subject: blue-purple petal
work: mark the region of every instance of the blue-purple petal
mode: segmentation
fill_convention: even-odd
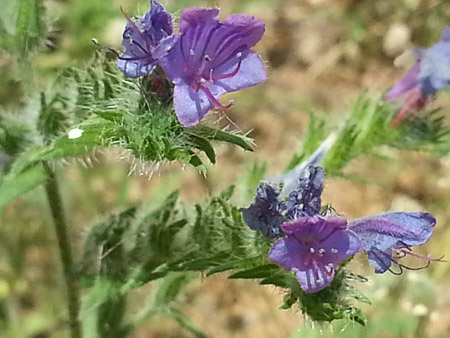
[[[165,11],[163,6],[157,0],[151,0],[151,9],[142,17],[134,19],[129,19],[125,28],[123,36],[122,45],[125,49],[125,53],[121,54],[117,63],[118,68],[127,76],[133,78],[144,76],[151,73],[155,69],[158,59],[154,53],[161,41],[172,34],[172,17]]]
[[[262,37],[265,31],[265,22],[256,18],[253,16],[245,14],[231,14],[224,20],[223,24],[231,27],[240,34],[241,37],[240,40],[244,44],[249,48],[254,46]]]
[[[401,96],[412,89],[418,86],[417,81],[420,71],[420,62],[418,59],[410,69],[404,77],[389,90],[386,96],[386,100],[391,100],[397,98]]]
[[[316,292],[321,290],[328,286],[332,281],[334,277],[336,269],[342,261],[362,250],[362,245],[355,233],[346,229],[347,221],[339,218],[325,217],[316,216],[312,217],[307,216],[290,222],[282,223],[281,228],[286,236],[278,240],[273,246],[269,254],[270,259],[285,269],[295,272],[298,280],[303,290],[308,293]]]
[[[179,22],[179,28],[180,32],[184,32],[196,26],[207,25],[216,25],[219,21],[219,9],[215,8],[210,9],[206,9],[193,7],[194,8],[186,8],[184,9]]]
[[[349,223],[348,228],[354,232],[358,236],[369,256],[371,264],[375,267],[377,273],[385,272],[390,266],[389,257],[392,257],[392,249],[399,249],[422,245],[428,241],[432,234],[432,230],[436,223],[435,219],[432,215],[422,212],[392,212],[361,218]]]
[[[444,30],[443,35],[444,39],[427,49],[419,51],[421,61],[420,72],[417,81],[421,87],[423,94],[428,95],[443,89],[450,84],[450,41],[445,39],[448,33]]]
[[[202,91],[195,92],[192,87],[183,83],[175,84],[174,93],[174,105],[176,114],[181,124],[186,127],[190,127],[199,123],[199,122],[213,106],[204,92]]]
[[[264,63],[256,52],[251,51],[242,52],[242,59],[240,68],[236,75],[229,78],[218,80],[215,85],[223,88],[227,92],[232,92],[251,87],[263,82],[267,79]],[[237,66],[239,60],[232,60],[218,70],[218,73],[226,74],[232,72]]]

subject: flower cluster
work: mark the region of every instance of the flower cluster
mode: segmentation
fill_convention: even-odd
[[[219,9],[185,8],[179,22],[179,33],[173,33],[172,18],[158,1],[151,0],[151,9],[142,17],[132,20],[128,16],[122,44],[126,51],[119,56],[118,67],[127,76],[135,78],[151,74],[157,65],[162,67],[170,81],[174,84],[174,100],[175,112],[181,124],[187,127],[195,125],[213,108],[225,109],[231,107],[232,101],[227,106],[219,102],[221,95],[259,84],[266,79],[265,67],[260,57],[250,49],[260,40],[265,30],[264,22],[249,15],[235,14],[228,16],[223,22],[219,22]]]
[[[386,96],[386,100],[391,100],[407,94],[399,112],[393,122],[393,126],[397,125],[410,114],[415,114],[419,112],[436,92],[441,90],[450,85],[450,27],[445,27],[442,32],[440,41],[434,45],[427,49],[416,48],[414,51],[417,55],[418,59],[404,77],[390,89]]]
[[[332,282],[336,270],[343,261],[364,249],[376,273],[382,273],[388,270],[394,272],[391,268],[392,264],[398,265],[401,273],[403,268],[415,269],[402,264],[399,260],[407,254],[428,261],[440,261],[440,259],[432,259],[412,252],[410,247],[423,245],[431,236],[436,220],[430,214],[422,212],[391,212],[362,218],[348,223],[345,219],[322,215],[320,214],[324,175],[324,169],[314,166],[309,166],[301,174],[296,188],[290,192],[286,202],[282,200],[276,188],[267,183],[260,183],[254,202],[249,207],[241,209],[244,219],[251,229],[261,231],[269,240],[284,235],[275,242],[269,253],[269,258],[285,269],[295,272],[302,289],[308,293],[320,291]]]

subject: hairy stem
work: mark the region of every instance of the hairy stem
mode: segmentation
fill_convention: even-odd
[[[47,180],[45,183],[45,189],[51,212],[59,247],[61,263],[62,263],[67,295],[67,305],[69,317],[70,329],[72,338],[81,338],[81,326],[78,318],[80,306],[80,295],[76,279],[73,274],[73,259],[67,231],[67,225],[65,217],[57,179],[52,169],[45,162],[44,165],[49,175]]]

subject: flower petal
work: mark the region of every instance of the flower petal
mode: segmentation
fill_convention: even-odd
[[[443,31],[441,35],[441,41],[446,41],[450,42],[450,27],[447,26],[443,28]]]
[[[193,27],[200,25],[205,25],[209,24],[214,25],[219,22],[219,9],[215,8],[211,9],[205,9],[199,8],[193,7],[195,8],[186,8],[184,9],[179,22],[179,28],[180,32],[184,32]]]
[[[296,273],[297,280],[298,280],[303,291],[307,293],[314,293],[324,289],[329,285],[330,285],[334,278],[335,272],[333,269],[329,274],[318,268],[314,268],[312,269],[302,271],[298,270],[298,271],[294,270]]]
[[[195,125],[205,116],[207,112],[213,108],[213,106],[210,101],[206,95],[202,90],[195,92],[190,86],[186,84],[181,83],[175,85],[174,92],[174,100],[175,112],[180,122],[183,126],[188,127]]]
[[[172,34],[172,18],[170,14],[166,12],[163,6],[157,0],[151,0],[151,9],[142,17],[131,19],[126,16],[128,21],[123,34],[122,46],[125,48],[125,52],[120,56],[116,66],[128,77],[135,78],[146,75],[152,72],[156,66],[157,59],[154,53],[161,40]]]
[[[159,2],[155,0],[151,0],[151,9],[143,16],[142,23],[146,32],[152,34],[153,40],[154,42],[158,41],[167,36],[171,35],[173,31],[172,17]]]
[[[294,271],[301,286],[304,291],[309,293],[318,291],[323,289],[331,283],[334,277],[335,271],[342,261],[362,250],[362,244],[357,236],[353,232],[346,229],[347,221],[339,218],[325,217],[316,216],[312,217],[307,216],[290,222],[282,223],[281,228],[287,236],[279,239],[273,246],[269,254],[269,258],[282,267],[288,270]]]
[[[443,89],[450,84],[450,41],[442,40],[429,48],[424,50],[419,50],[421,61],[420,72],[417,81],[420,84],[423,94],[429,95]]]
[[[223,88],[225,92],[231,92],[236,91],[253,86],[262,82],[267,78],[263,61],[261,59],[257,53],[249,50],[243,54],[240,68],[235,76],[219,80],[214,83],[215,86]],[[229,62],[219,69],[218,68],[217,73],[222,74],[230,73],[236,69],[238,62],[237,58]]]
[[[387,101],[397,98],[404,94],[418,85],[416,81],[419,75],[421,67],[421,61],[417,61],[410,69],[405,76],[390,89],[386,96]]]
[[[369,256],[372,259],[371,264],[377,269],[376,273],[382,273],[390,267],[391,261],[386,267],[376,262],[383,262],[387,264],[389,259],[392,255],[391,250],[394,248],[403,248],[411,246],[418,246],[422,245],[428,241],[432,234],[432,230],[436,223],[435,219],[432,215],[422,212],[393,212],[361,218],[349,223],[348,228],[354,232],[358,236]],[[387,255],[385,260],[379,253],[381,252]]]
[[[241,41],[246,44],[247,48],[254,46],[262,37],[265,31],[265,22],[254,17],[255,16],[244,14],[231,14],[224,20],[223,24],[232,27],[241,34]]]
[[[137,61],[132,61],[119,59],[117,62],[117,67],[123,72],[125,76],[132,78],[137,78],[149,74],[154,70],[156,66],[156,62],[145,62],[144,60],[140,61],[136,60]],[[120,56],[125,57],[131,57],[126,52]]]

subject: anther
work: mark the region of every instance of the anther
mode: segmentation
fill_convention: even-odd
[[[318,250],[318,252],[321,256],[322,255],[326,252],[326,250],[322,248]]]
[[[314,248],[309,248],[309,252],[312,254],[316,253],[315,252]]]
[[[333,249],[332,247],[331,252],[334,254],[338,253],[338,250],[334,248]]]
[[[194,52],[193,49],[190,49],[189,54],[192,56],[194,56]]]
[[[205,57],[205,61],[211,61],[211,57],[209,55],[205,55],[204,59]]]
[[[241,56],[242,58],[242,52],[238,52],[236,55],[236,57],[240,58]]]

